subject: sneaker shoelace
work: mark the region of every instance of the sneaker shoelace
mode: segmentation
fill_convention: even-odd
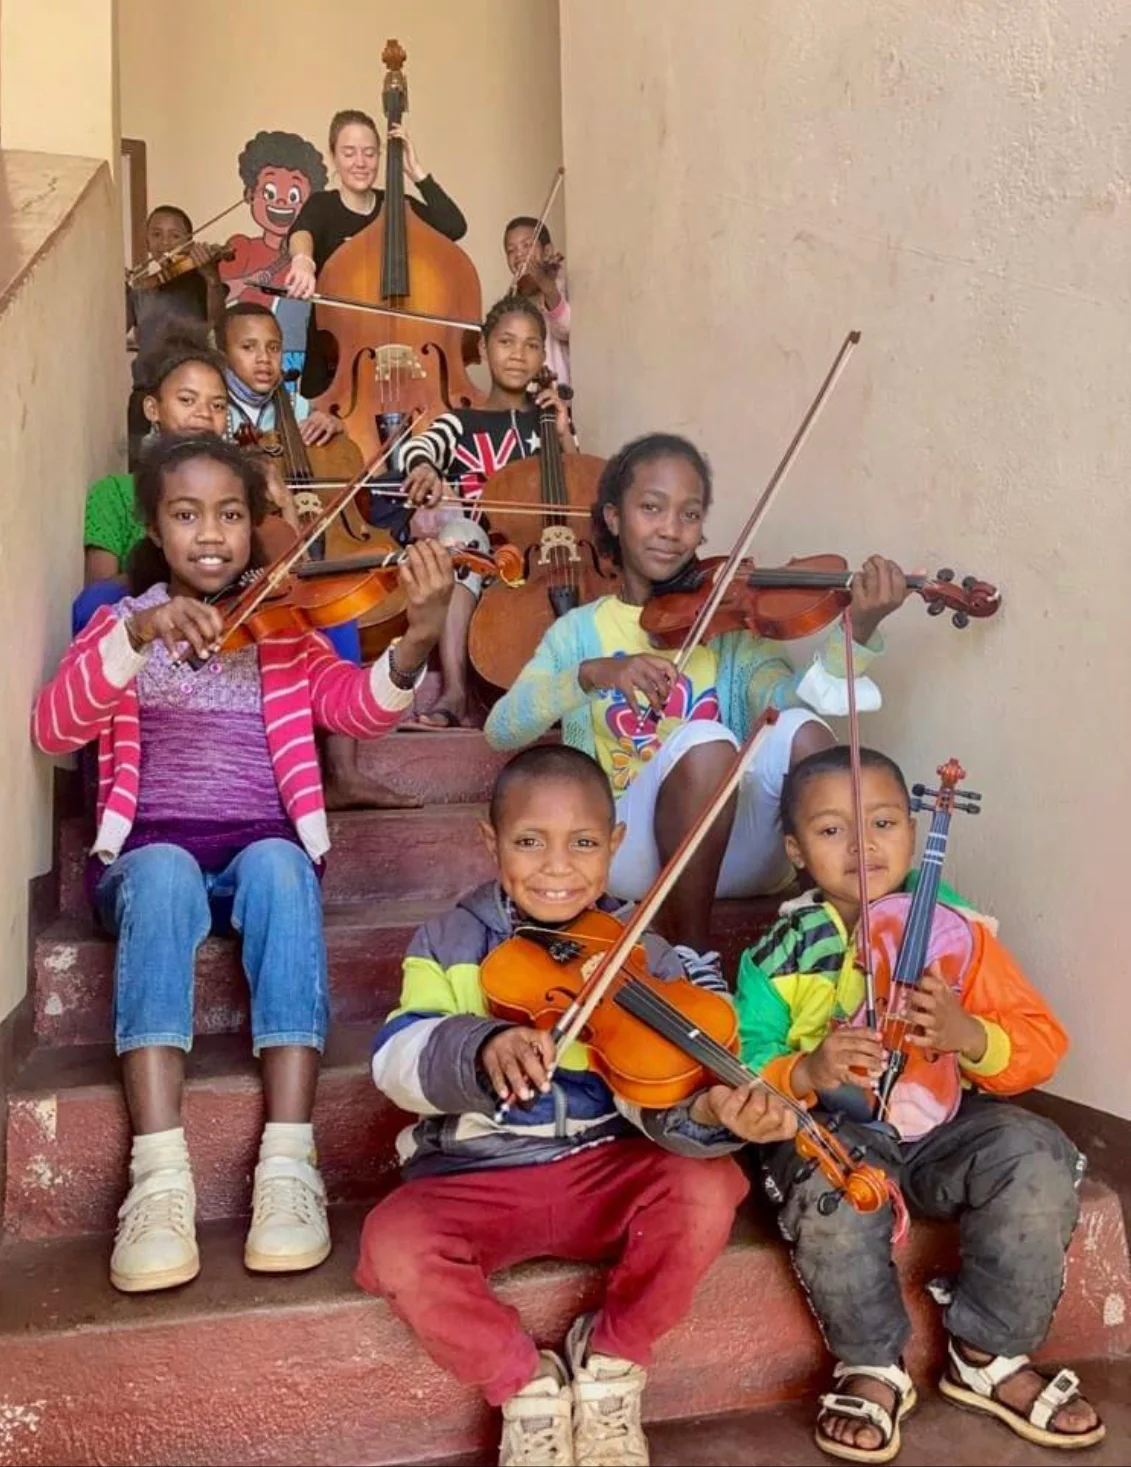
[[[637,1401],[642,1388],[640,1381],[630,1380],[625,1382],[606,1380],[599,1382],[603,1392],[598,1400],[589,1399],[586,1425],[596,1439],[603,1444],[630,1438],[638,1428]]]
[[[253,1226],[260,1226],[276,1220],[293,1220],[303,1227],[321,1227],[325,1218],[319,1194],[311,1187],[296,1176],[280,1175],[260,1179],[255,1191],[255,1204]]]
[[[133,1244],[150,1232],[169,1231],[186,1238],[191,1235],[188,1192],[183,1187],[170,1187],[143,1195],[123,1213],[118,1234],[119,1242]]]
[[[565,1460],[568,1454],[567,1445],[563,1438],[568,1430],[568,1423],[556,1421],[551,1418],[536,1418],[516,1423],[519,1427],[519,1455],[516,1461],[524,1467],[554,1467]]]

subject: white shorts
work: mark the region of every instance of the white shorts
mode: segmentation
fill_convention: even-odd
[[[789,766],[793,739],[807,722],[824,723],[807,709],[795,708],[781,712],[776,723],[765,732],[740,784],[734,824],[722,865],[716,895],[724,899],[772,893],[786,886],[794,871],[784,851],[780,814],[780,795]],[[611,894],[622,900],[639,900],[657,878],[661,864],[654,832],[654,810],[662,783],[686,752],[697,745],[723,741],[737,750],[740,741],[725,725],[714,721],[688,721],[670,736],[616,801],[617,818],[628,828],[612,864],[608,886]]]

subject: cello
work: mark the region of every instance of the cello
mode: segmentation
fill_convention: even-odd
[[[467,373],[470,323],[479,323],[482,311],[480,283],[473,262],[463,250],[417,216],[405,199],[402,141],[387,136],[385,194],[378,216],[331,255],[322,268],[315,310],[316,325],[335,339],[337,355],[334,377],[317,406],[345,420],[348,433],[367,459],[378,453],[388,431],[402,424],[414,411],[431,413],[479,404],[483,400]],[[406,53],[397,40],[389,40],[381,56],[386,69],[382,95],[383,114],[390,125],[400,124],[407,109]],[[341,299],[342,305],[326,304],[329,295]]]
[[[540,409],[540,450],[537,456],[510,464],[486,482],[484,494],[491,504],[491,531],[524,551],[525,584],[519,592],[509,592],[505,602],[495,594],[497,587],[485,590],[471,618],[468,646],[471,663],[481,678],[499,688],[509,688],[538,646],[539,641],[552,622],[574,608],[617,589],[617,573],[602,562],[592,541],[576,533],[570,521],[593,506],[604,460],[588,454],[563,454],[557,431],[553,404]],[[531,384],[538,391],[552,385],[554,375],[544,367]],[[542,505],[541,518],[528,514],[532,501]],[[517,511],[507,512],[509,502],[514,502]]]

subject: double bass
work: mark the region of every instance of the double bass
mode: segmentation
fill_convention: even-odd
[[[315,325],[335,339],[336,355],[335,377],[316,405],[345,421],[348,433],[367,459],[373,457],[391,432],[404,423],[414,411],[431,413],[479,404],[483,397],[467,374],[467,362],[475,359],[482,308],[480,283],[473,262],[462,249],[420,218],[405,202],[402,140],[387,136],[385,194],[378,217],[329,256],[319,276],[319,297],[333,296],[344,303],[334,306],[320,300],[315,306]],[[400,125],[409,102],[403,68],[407,55],[397,40],[389,40],[381,56],[386,69],[382,95],[383,114],[390,125]]]

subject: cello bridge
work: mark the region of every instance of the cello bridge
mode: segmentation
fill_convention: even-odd
[[[548,565],[553,562],[553,551],[564,550],[566,554],[566,559],[572,562],[580,562],[581,556],[576,537],[572,529],[564,525],[550,525],[542,530],[537,559],[540,565]]]
[[[374,373],[376,381],[385,383],[396,380],[421,379],[427,375],[425,368],[411,346],[394,344],[374,349]]]

